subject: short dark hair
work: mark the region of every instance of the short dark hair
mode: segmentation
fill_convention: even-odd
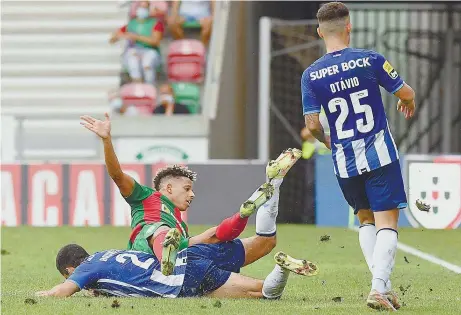
[[[332,21],[344,18],[349,16],[349,11],[347,7],[344,3],[340,2],[330,2],[321,6],[316,15],[319,22],[320,23],[325,22]]]
[[[63,275],[68,275],[66,268],[71,267],[77,268],[89,255],[84,248],[76,244],[68,244],[60,249],[56,257],[56,266],[59,272]]]
[[[168,177],[178,178],[180,177],[184,177],[190,179],[191,181],[195,181],[197,176],[198,175],[194,172],[190,170],[185,166],[175,164],[159,170],[153,180],[155,190],[159,191],[162,180]]]

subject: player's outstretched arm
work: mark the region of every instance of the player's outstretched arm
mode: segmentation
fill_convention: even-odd
[[[414,91],[408,84],[404,83],[402,87],[397,91],[393,94],[400,99],[397,105],[397,110],[398,110],[403,113],[404,113],[406,119],[410,118],[414,115],[415,109],[415,93]]]
[[[319,117],[319,113],[312,113],[310,114],[306,114],[305,117],[305,122],[306,126],[314,137],[319,141],[325,144],[326,147],[331,150],[331,141],[329,136],[325,134],[323,126],[321,124]]]
[[[35,294],[38,296],[45,296],[64,297],[68,297],[79,291],[80,291],[80,289],[74,282],[70,281],[65,281],[64,283],[57,285],[51,289],[47,291],[40,291]]]
[[[86,115],[81,117],[82,121],[81,124],[86,128],[99,136],[102,140],[104,147],[105,164],[110,177],[111,177],[119,189],[122,196],[127,197],[132,193],[135,183],[133,178],[127,174],[125,174],[122,170],[114,149],[111,139],[111,122],[108,113],[105,113],[105,120],[102,121]]]

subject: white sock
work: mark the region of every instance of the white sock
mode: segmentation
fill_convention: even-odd
[[[359,240],[361,248],[367,264],[371,273],[373,274],[373,254],[376,242],[376,228],[374,224],[365,224],[360,227],[359,232]],[[387,291],[389,291],[393,288],[390,280],[388,280],[386,284]]]
[[[359,227],[359,242],[364,256],[367,264],[371,273],[373,273],[373,254],[376,242],[376,228],[374,224],[365,224]]]
[[[256,217],[256,234],[263,236],[271,236],[275,235],[276,231],[276,220],[278,213],[278,209],[280,192],[279,188],[281,181],[279,185],[274,185],[274,193],[271,199],[270,199],[262,206],[258,210]]]
[[[279,266],[280,265],[275,265],[273,270],[266,278],[263,284],[262,293],[265,298],[272,299],[279,298],[282,294],[287,283],[288,278],[290,273],[290,271]]]
[[[388,282],[395,263],[395,256],[397,248],[398,235],[396,230],[391,229],[382,229],[377,232],[377,238],[375,248],[373,255],[373,272],[372,289],[376,290],[381,293],[384,293],[388,291],[387,284]]]
[[[392,287],[391,280],[389,279],[386,284],[386,291],[391,291],[392,289]],[[394,265],[395,263],[395,255],[394,257]]]

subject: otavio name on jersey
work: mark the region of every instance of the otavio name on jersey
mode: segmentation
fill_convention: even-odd
[[[320,112],[323,107],[329,123],[335,174],[343,178],[359,175],[389,164],[398,159],[398,152],[389,128],[381,96],[380,86],[390,93],[394,93],[402,87],[404,83],[398,74],[390,64],[382,55],[370,50],[346,48],[332,53],[328,53],[316,61],[304,71],[301,81],[303,111],[304,115]]]

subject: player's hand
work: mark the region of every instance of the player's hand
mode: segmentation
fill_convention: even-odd
[[[38,296],[42,296],[40,297],[46,296],[50,296],[50,294],[51,296],[50,291],[38,291],[40,292],[36,292],[35,295]]]
[[[110,137],[111,128],[111,124],[110,119],[108,113],[105,113],[105,120],[103,121],[94,118],[90,116],[86,115],[80,117],[82,121],[79,123],[83,126],[97,135],[102,139],[106,139]]]
[[[402,100],[399,100],[397,106],[397,110],[403,113],[406,119],[413,117],[415,110],[415,101],[413,100],[410,102],[402,102]]]

